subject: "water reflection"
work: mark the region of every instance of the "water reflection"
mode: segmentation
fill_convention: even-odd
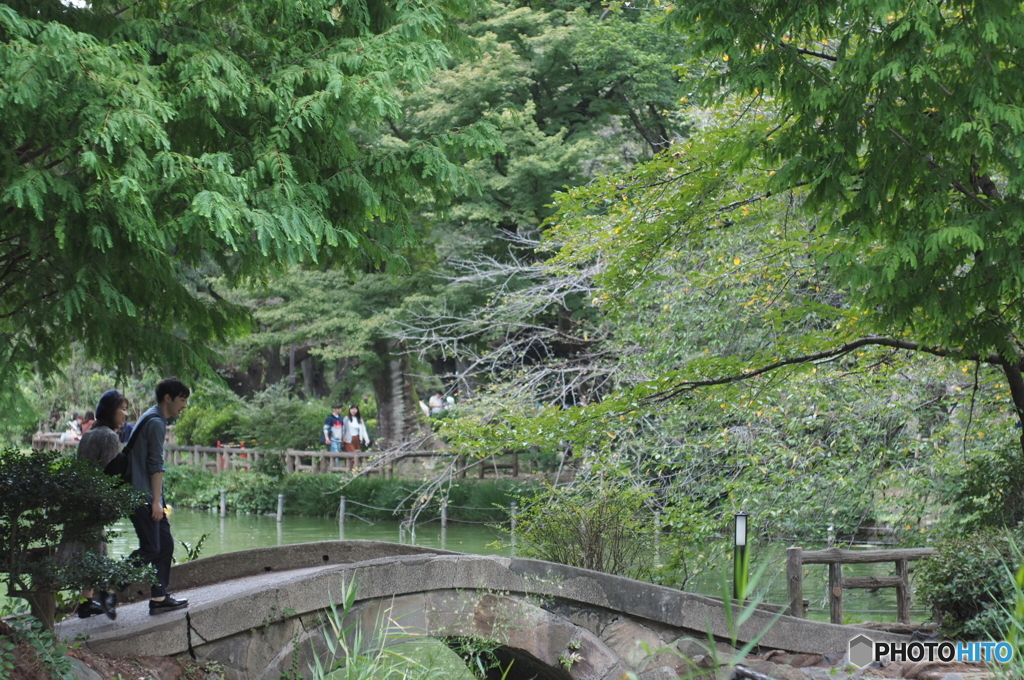
[[[510,551],[504,544],[506,537],[500,532],[485,525],[454,523],[442,531],[439,522],[430,522],[413,527],[397,521],[371,523],[350,518],[342,525],[332,518],[291,517],[285,515],[279,523],[274,516],[241,515],[229,513],[226,517],[220,517],[219,513],[177,509],[169,517],[177,544],[175,552],[178,557],[185,554],[181,542],[194,546],[204,534],[208,534],[201,555],[209,556],[259,547],[338,539],[343,540],[370,540],[389,541],[484,555],[511,555]],[[125,520],[114,526],[119,535],[110,540],[110,552],[116,556],[126,555],[136,548],[137,538],[129,521]]]

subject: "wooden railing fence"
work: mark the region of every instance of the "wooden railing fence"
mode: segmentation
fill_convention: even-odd
[[[250,470],[257,461],[266,456],[283,456],[286,470],[292,472],[328,473],[357,469],[393,476],[395,464],[402,459],[445,456],[445,451],[434,450],[404,451],[390,457],[386,451],[350,453],[346,452],[308,451],[289,449],[282,451],[266,451],[254,448],[226,447],[185,446],[168,444],[165,448],[165,458],[169,464],[205,468],[217,472],[233,470]],[[479,478],[483,479],[487,471],[510,470],[512,477],[519,477],[519,451],[508,451],[478,459],[469,459],[465,456],[459,456],[456,472],[457,476],[464,478],[470,469],[477,468]],[[58,433],[38,433],[33,436],[32,445],[35,450],[76,450],[78,441],[61,440]],[[511,455],[511,462],[497,462],[496,455]],[[379,459],[382,464],[366,466],[375,459]]]
[[[828,590],[831,623],[843,624],[843,607],[842,594],[844,589],[862,588],[869,589],[888,587],[896,588],[897,606],[897,620],[901,623],[910,623],[911,596],[908,561],[926,558],[935,554],[935,548],[864,550],[847,550],[835,548],[813,551],[805,551],[800,547],[790,547],[787,551],[787,575],[789,614],[801,618],[806,618],[803,595],[803,564],[827,564],[829,568]],[[882,562],[895,562],[895,576],[842,577],[842,564],[860,564]]]

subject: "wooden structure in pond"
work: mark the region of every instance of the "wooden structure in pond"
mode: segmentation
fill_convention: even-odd
[[[169,444],[165,446],[165,458],[168,463],[203,468],[217,472],[233,470],[250,470],[257,461],[268,456],[284,457],[286,472],[329,473],[356,470],[366,473],[375,472],[393,476],[395,464],[401,460],[412,458],[431,458],[445,456],[445,451],[403,451],[391,456],[387,451],[358,453],[296,450],[272,451],[239,447],[182,446]],[[508,470],[513,477],[518,477],[520,470],[518,450],[500,454],[494,454],[478,459],[469,459],[465,456],[459,456],[456,475],[464,479],[472,468],[481,480],[489,470],[497,476],[500,470]],[[37,433],[32,439],[32,448],[39,450],[76,450],[78,441],[60,440],[59,434]],[[511,457],[509,462],[498,462],[498,456]]]
[[[806,552],[800,547],[789,547],[786,562],[789,607],[788,614],[799,618],[806,618],[803,595],[803,564],[827,564],[829,569],[828,593],[830,606],[830,622],[836,624],[843,624],[843,611],[842,596],[843,590],[856,588],[873,589],[888,587],[896,588],[897,608],[897,620],[901,623],[910,623],[911,597],[908,562],[929,557],[935,554],[935,548],[864,550],[847,550],[836,548]],[[895,565],[895,576],[842,577],[842,564],[883,563],[892,561]]]

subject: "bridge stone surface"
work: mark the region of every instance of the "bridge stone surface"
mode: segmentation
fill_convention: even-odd
[[[711,633],[719,642],[732,638],[721,600],[600,573],[536,560],[468,555],[399,544],[368,541],[329,541],[224,554],[175,566],[171,573],[174,594],[191,600],[189,609],[150,617],[145,600],[119,606],[117,621],[101,617],[58,623],[57,632],[64,640],[78,639],[95,652],[119,655],[189,655],[221,662],[233,678],[276,679],[291,666],[303,674],[313,656],[326,654],[324,615],[353,581],[357,586],[356,607],[348,614],[366,633],[400,641],[410,636],[454,637],[477,636],[500,641],[508,656],[529,662],[544,680],[618,680],[626,672],[685,665],[679,653],[650,654],[662,647],[690,648]],[[757,611],[734,633],[740,644],[757,638],[761,647],[804,653],[845,653],[850,639],[862,633],[877,641],[904,637]],[[130,593],[137,596],[149,588],[133,587]]]

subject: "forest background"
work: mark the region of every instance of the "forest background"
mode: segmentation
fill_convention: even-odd
[[[1021,229],[1021,9],[1014,4],[893,3],[874,0],[687,3],[510,2],[222,3],[123,6],[102,0],[80,9],[57,2],[0,4],[0,112],[4,114],[0,242],[3,433],[18,445],[51,418],[89,409],[102,389],[119,384],[141,410],[157,377],[175,371],[200,385],[176,432],[186,444],[234,440],[313,449],[331,403],[360,403],[383,443],[397,444],[430,432],[452,453],[480,456],[502,450],[525,450],[544,467],[573,466],[573,484],[544,491],[547,508],[622,508],[675,541],[670,579],[681,584],[709,558],[703,546],[743,509],[760,536],[826,539],[880,526],[904,546],[1024,520]],[[416,403],[437,388],[458,398],[447,418],[426,422]],[[542,536],[543,515],[526,518]]]

